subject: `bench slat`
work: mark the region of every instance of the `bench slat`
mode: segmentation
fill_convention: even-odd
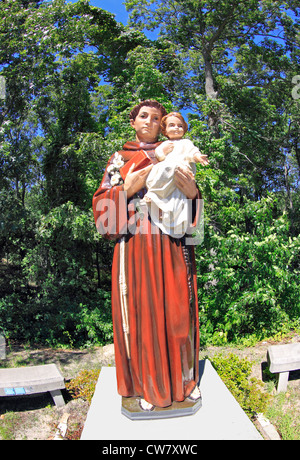
[[[267,353],[270,366],[270,371],[273,373],[284,372],[296,370],[300,369],[300,343],[293,343],[280,345],[276,345],[269,347]]]

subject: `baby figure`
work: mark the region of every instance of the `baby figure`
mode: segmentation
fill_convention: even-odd
[[[149,174],[146,183],[147,191],[144,200],[147,204],[152,221],[165,233],[176,238],[180,238],[185,234],[188,227],[189,215],[188,201],[186,197],[175,185],[174,176],[175,169],[179,166],[187,168],[195,175],[196,171],[195,163],[200,163],[203,165],[208,165],[207,156],[201,154],[191,141],[187,139],[182,139],[188,128],[188,127],[181,114],[173,112],[166,115],[161,121],[162,132],[169,140],[162,143],[155,151],[156,157],[160,163],[155,164]]]

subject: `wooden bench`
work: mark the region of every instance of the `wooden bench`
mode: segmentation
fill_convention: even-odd
[[[296,342],[298,343],[294,343],[279,345],[275,345],[268,348],[267,353],[267,357],[269,365],[270,373],[279,373],[278,379],[277,392],[287,391],[287,385],[289,377],[289,372],[291,371],[300,369],[300,342]]]
[[[8,397],[35,394],[46,392],[50,392],[56,406],[60,407],[66,404],[62,395],[61,390],[65,388],[64,379],[60,372],[55,364],[48,364],[46,365],[33,366],[25,367],[0,369],[0,396]]]

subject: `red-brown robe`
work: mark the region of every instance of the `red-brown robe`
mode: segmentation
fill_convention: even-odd
[[[193,246],[185,244],[185,238],[176,239],[164,234],[152,224],[148,216],[137,220],[137,227],[133,226],[134,232],[130,227],[136,216],[136,209],[130,210],[132,199],[126,202],[122,185],[111,186],[107,167],[102,182],[93,199],[94,216],[97,228],[107,238],[116,240],[112,269],[112,307],[117,383],[119,394],[126,397],[141,397],[157,407],[167,407],[174,401],[183,401],[192,391],[198,380],[199,331],[195,260]],[[126,295],[129,323],[129,358],[126,350],[125,337],[122,324],[120,276],[120,242],[125,235],[125,255]],[[139,150],[146,150],[153,163],[157,163],[153,151],[159,144],[150,144],[127,142],[120,153],[126,162]],[[193,226],[199,217],[200,208],[194,209]],[[200,202],[194,199],[193,207]],[[107,166],[114,160],[112,156]],[[140,196],[147,191],[142,190]]]

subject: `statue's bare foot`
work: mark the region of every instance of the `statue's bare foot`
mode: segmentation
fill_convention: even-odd
[[[201,393],[199,387],[198,388],[197,384],[191,393],[188,397],[188,399],[193,400],[191,401],[196,401],[200,399],[201,397]]]
[[[144,399],[141,398],[139,401],[139,406],[140,406],[142,410],[147,411],[152,411],[155,407],[155,406],[148,402]]]

